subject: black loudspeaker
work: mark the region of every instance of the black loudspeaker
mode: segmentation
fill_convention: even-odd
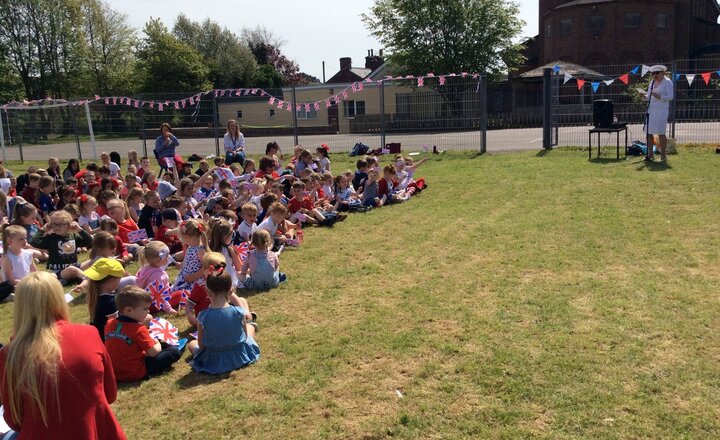
[[[593,104],[593,123],[596,128],[608,128],[612,126],[614,114],[613,103],[611,100],[595,100]]]

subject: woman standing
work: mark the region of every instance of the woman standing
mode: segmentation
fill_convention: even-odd
[[[242,168],[245,157],[244,151],[245,141],[243,134],[239,131],[239,127],[236,121],[231,119],[227,124],[227,131],[224,137],[224,146],[226,154],[225,157],[225,164],[229,165],[234,162],[238,162]]]
[[[661,65],[656,65],[649,68],[653,78],[645,95],[645,100],[648,101],[648,108],[646,117],[645,130],[647,137],[647,153],[645,161],[653,161],[653,148],[655,134],[659,139],[659,144],[662,162],[666,160],[666,151],[667,143],[666,130],[668,119],[670,103],[673,98],[673,85],[671,81],[664,76],[667,67]]]
[[[11,428],[18,433],[17,439],[42,439],[46,438],[75,440],[104,439],[113,440],[126,438],[109,405],[116,399],[116,381],[108,353],[93,327],[69,323],[69,313],[62,287],[54,274],[47,272],[34,272],[23,278],[16,287],[13,317],[13,339],[0,352],[0,394],[4,407],[4,419]]]

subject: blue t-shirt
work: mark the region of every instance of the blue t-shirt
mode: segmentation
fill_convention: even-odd
[[[38,191],[39,196],[38,203],[40,207],[41,214],[48,214],[56,210],[53,200],[52,196],[51,196],[40,191]]]

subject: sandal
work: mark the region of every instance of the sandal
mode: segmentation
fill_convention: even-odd
[[[248,325],[253,326],[255,329],[255,333],[259,332],[259,325],[255,322],[249,322]]]

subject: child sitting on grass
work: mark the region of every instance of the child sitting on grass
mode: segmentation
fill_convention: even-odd
[[[33,257],[33,251],[25,248],[27,241],[27,232],[22,226],[16,225],[8,225],[3,228],[2,235],[2,240],[4,247],[4,251],[1,264],[5,282],[0,283],[0,302],[12,297],[15,287],[19,281],[29,273],[37,271]]]
[[[252,235],[257,229],[258,227],[256,223],[258,212],[256,205],[249,203],[244,203],[241,208],[241,213],[242,221],[237,230],[240,236],[240,239],[244,242],[250,240]]]
[[[198,314],[198,340],[189,342],[188,346],[193,356],[192,368],[197,372],[202,372],[212,374],[223,374],[255,362],[259,359],[260,350],[254,338],[258,324],[246,322],[253,318],[247,309],[230,305],[229,298],[232,288],[232,281],[223,261],[219,266],[212,266],[208,268],[205,277],[210,300],[210,307]]]
[[[48,251],[49,255],[47,265],[47,269],[55,272],[58,278],[62,281],[81,279],[85,276],[79,268],[77,254],[80,247],[89,248],[92,243],[92,236],[73,221],[71,215],[65,211],[56,211],[49,215],[50,220],[32,239],[30,243],[33,247]]]
[[[168,275],[165,270],[169,262],[170,253],[169,249],[164,243],[157,241],[152,241],[142,249],[140,259],[144,266],[136,274],[136,280],[137,286],[150,292],[152,297],[151,312],[156,313],[161,310],[169,314],[174,315],[178,313],[176,309],[178,307],[182,297],[181,292],[173,292],[172,291]],[[170,292],[170,298],[168,301],[168,292]]]
[[[123,266],[116,260],[109,258],[100,258],[88,269],[83,273],[89,278],[87,289],[87,302],[89,314],[91,320],[90,324],[94,326],[98,331],[100,336],[104,341],[105,329],[108,319],[115,317],[117,314],[117,310],[115,300],[115,292],[119,287],[121,279],[125,274]]]
[[[172,365],[180,359],[182,347],[174,346],[164,346],[159,342],[151,337],[147,326],[152,318],[149,314],[149,310],[152,299],[149,293],[137,286],[128,286],[118,292],[115,297],[118,314],[117,318],[110,319],[105,328],[105,345],[111,359],[117,382],[130,382],[137,381],[161,374],[170,369]]]
[[[99,228],[100,217],[96,211],[98,207],[98,203],[94,197],[83,194],[77,200],[77,204],[81,214],[78,220],[78,224],[89,233],[92,234]]]
[[[182,222],[179,227],[180,237],[182,244],[187,246],[183,262],[178,275],[173,285],[172,290],[184,290],[191,291],[197,281],[203,277],[201,260],[207,248],[206,226],[201,220],[190,219]]]
[[[247,257],[243,263],[240,274],[240,280],[247,289],[268,290],[278,286],[279,283],[285,281],[286,277],[284,273],[279,272],[279,262],[278,255],[271,251],[273,245],[273,241],[270,235],[266,230],[261,229],[253,234],[252,239],[253,250],[249,251]]]

